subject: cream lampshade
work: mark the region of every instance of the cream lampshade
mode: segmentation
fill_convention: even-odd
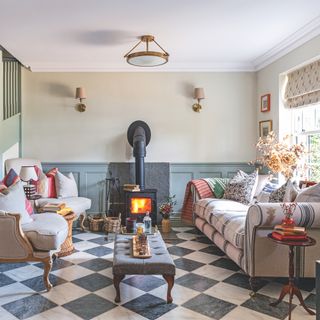
[[[19,175],[21,180],[25,182],[30,182],[30,180],[32,180],[37,181],[38,179],[34,166],[22,166]]]
[[[193,110],[196,112],[201,112],[199,111],[203,108],[202,107],[200,104],[200,100],[205,99],[204,89],[202,88],[195,88],[194,91],[194,99],[197,99],[197,103],[193,104]]]
[[[82,100],[87,98],[86,93],[84,87],[77,87],[76,89],[76,93],[75,98],[78,99],[79,99],[80,103],[78,105],[78,111],[80,112],[84,112],[86,110],[86,106],[83,102],[82,104]]]
[[[76,88],[76,99],[80,99],[80,103],[82,99],[86,99],[86,93],[84,87],[80,87]]]

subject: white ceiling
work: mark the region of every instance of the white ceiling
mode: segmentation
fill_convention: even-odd
[[[154,70],[169,71],[224,71],[257,70],[271,62],[320,33],[320,0],[160,0],[30,0],[26,1],[16,0],[0,0],[0,44],[10,52],[24,64],[31,67],[32,71],[145,71],[145,69],[128,65],[123,56],[138,40],[138,36],[151,33],[170,55],[169,63]]]

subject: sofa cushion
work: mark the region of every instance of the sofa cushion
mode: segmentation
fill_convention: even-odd
[[[240,170],[239,170],[236,175],[232,178],[226,187],[223,198],[240,202],[244,204],[248,204],[252,201],[258,182],[258,174],[256,170],[252,174],[248,174]]]
[[[22,225],[22,229],[32,244],[35,249],[40,250],[46,251],[55,250],[59,249],[61,245],[65,240],[67,236],[68,232],[68,225],[65,219],[61,216],[55,213],[43,213],[34,215],[34,221],[30,223]]]
[[[57,196],[58,198],[69,197],[77,197],[78,195],[78,190],[76,182],[72,173],[73,172],[68,173],[66,176],[63,174],[59,172],[57,172],[55,176],[55,181]]]
[[[248,209],[248,206],[235,201],[228,200],[222,199],[216,199],[208,198],[206,199],[202,199],[196,202],[194,208],[194,212],[200,217],[208,222],[212,226],[230,243],[237,248],[244,249],[244,243],[245,221]]]
[[[66,207],[70,207],[77,216],[78,216],[83,213],[87,210],[91,208],[91,199],[86,198],[82,197],[67,197],[63,198],[58,198],[60,199],[54,198],[42,198],[38,200],[39,207],[43,207],[45,204],[50,203],[60,203],[62,202],[66,204]]]
[[[307,188],[303,189],[302,190],[297,196],[295,200],[297,202],[320,202],[320,183],[316,184]]]

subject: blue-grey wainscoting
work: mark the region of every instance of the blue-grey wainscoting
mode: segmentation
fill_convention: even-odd
[[[186,184],[191,180],[194,179],[209,177],[231,177],[240,169],[246,172],[250,172],[254,169],[246,163],[170,163],[170,195],[176,194],[177,204],[174,211],[180,211],[182,206]],[[92,207],[90,211],[93,213],[104,212],[104,191],[105,187],[104,180],[108,174],[108,163],[68,163],[50,162],[42,164],[45,171],[57,166],[62,173],[73,172],[78,185],[80,197],[81,196],[87,197],[92,199]]]

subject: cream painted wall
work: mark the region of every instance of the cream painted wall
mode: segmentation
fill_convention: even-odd
[[[256,109],[256,73],[34,73],[24,70],[22,76],[23,117],[22,122],[23,156],[39,158],[43,161],[90,161],[94,162],[105,161],[127,161],[131,159],[130,150],[126,141],[126,131],[131,122],[139,119],[147,122],[152,130],[151,142],[147,149],[147,161],[190,162],[238,162],[252,160],[255,155]],[[201,86],[205,88],[206,98],[202,103],[204,108],[200,114],[193,112],[191,107],[194,102],[192,95],[194,86]],[[75,110],[76,101],[74,97],[75,88],[83,85],[86,89],[88,98],[85,102],[88,110],[82,114]]]
[[[273,120],[274,131],[281,136],[282,136],[291,132],[291,120],[290,122],[291,115],[290,110],[284,108],[281,94],[279,88],[283,86],[285,76],[283,74],[292,69],[304,64],[310,60],[320,57],[320,37],[319,35],[276,61],[258,72],[257,73],[257,88],[258,98],[257,102],[258,110],[257,114],[258,121],[265,120]],[[267,93],[271,93],[271,112],[260,113],[260,96]]]

